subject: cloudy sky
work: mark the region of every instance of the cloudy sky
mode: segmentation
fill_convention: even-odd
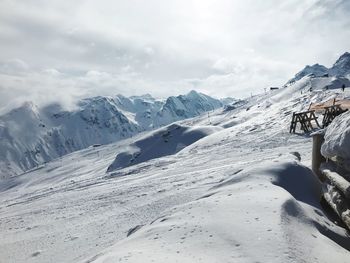
[[[25,100],[32,100],[39,104],[58,100],[67,106],[73,105],[76,99],[89,96],[122,94],[129,95],[149,93],[159,96],[176,95],[194,89],[219,97],[227,96],[242,97],[263,91],[265,87],[282,85],[306,64],[320,63],[329,66],[343,53],[350,50],[350,0],[202,0],[76,0],[72,1],[50,0],[0,0],[0,110],[5,110]]]

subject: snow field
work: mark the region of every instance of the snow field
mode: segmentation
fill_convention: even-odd
[[[345,231],[324,213],[318,202],[319,186],[309,169],[311,153],[311,140],[309,136],[292,135],[288,133],[291,114],[308,107],[311,99],[325,100],[339,90],[325,91],[314,89],[313,93],[290,92],[284,89],[253,97],[239,107],[230,111],[217,110],[210,113],[210,119],[205,115],[180,122],[181,127],[188,127],[216,126],[221,128],[211,128],[214,132],[169,155],[160,155],[109,173],[105,172],[121,152],[145,138],[150,138],[159,131],[154,131],[112,144],[89,148],[66,155],[19,176],[2,181],[0,191],[0,231],[3,237],[0,241],[0,260],[6,262],[117,262],[242,262],[349,262],[349,238]]]

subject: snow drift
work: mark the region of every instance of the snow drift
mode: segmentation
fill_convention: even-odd
[[[325,135],[325,140],[321,148],[322,155],[326,157],[333,157],[337,156],[345,160],[350,164],[350,111],[347,111],[334,119],[332,123],[327,127]]]
[[[178,124],[175,123],[145,136],[131,144],[126,151],[119,153],[112,164],[108,167],[107,172],[109,172],[126,167],[164,156],[175,154],[183,149],[187,146],[197,141],[202,138],[223,129],[219,127],[209,126],[203,126],[191,127]]]
[[[87,262],[105,263],[121,261],[140,262],[169,262],[303,262],[347,262],[348,252],[339,245],[350,248],[350,242],[346,237],[345,231],[331,223],[321,210],[319,203],[320,197],[320,184],[310,170],[289,158],[289,160],[265,163],[253,168],[236,172],[229,178],[213,187],[207,194],[195,201],[170,209],[149,225],[132,229],[129,236],[111,248],[99,254]]]

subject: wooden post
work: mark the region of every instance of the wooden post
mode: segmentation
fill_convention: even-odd
[[[291,132],[295,133],[294,122],[295,122],[294,118],[295,120],[295,112],[293,112],[291,124],[290,129],[290,133],[293,133]]]
[[[312,171],[318,176],[321,181],[324,181],[325,178],[324,177],[320,171],[320,166],[322,162],[325,162],[325,158],[321,155],[321,147],[324,140],[324,136],[323,132],[317,132],[313,134],[312,135],[313,139],[312,158]]]

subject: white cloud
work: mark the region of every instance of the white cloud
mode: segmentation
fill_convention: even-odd
[[[58,77],[62,75],[62,73],[55,69],[51,68],[47,69],[45,69],[42,71],[44,74],[56,77]]]
[[[13,58],[5,61],[2,63],[0,63],[0,72],[7,74],[19,75],[26,72],[29,68],[27,64],[22,60],[17,58]]]
[[[168,1],[160,0],[138,1],[104,0],[79,0],[72,2],[35,0],[5,0],[0,2],[0,108],[9,107],[12,102],[31,99],[35,101],[49,101],[59,97],[67,105],[73,104],[74,100],[83,96],[146,93],[168,96],[194,88],[221,96],[243,96],[262,91],[265,87],[283,84],[306,64],[323,63],[327,66],[350,47],[350,2],[346,0],[269,0],[265,1],[251,0],[188,0]]]

